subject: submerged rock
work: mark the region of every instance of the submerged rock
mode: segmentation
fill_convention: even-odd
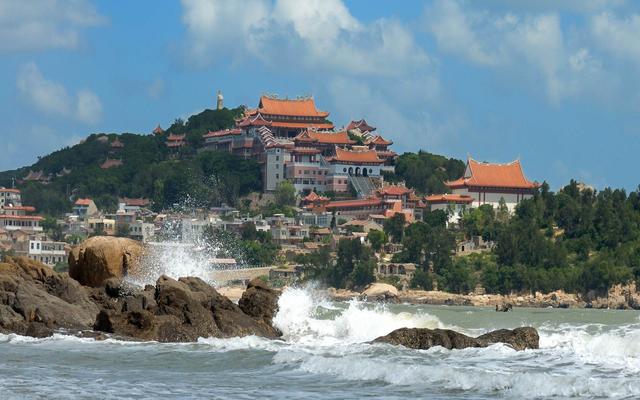
[[[144,249],[141,243],[132,239],[103,236],[96,236],[88,239],[72,250],[69,256],[69,275],[83,285],[95,287],[101,287],[109,278],[117,278],[121,279],[128,275],[135,276],[139,268],[139,262]]]
[[[503,329],[487,333],[476,338],[471,337],[452,330],[442,329],[412,328],[402,328],[395,330],[387,335],[375,339],[374,342],[386,343],[403,346],[414,349],[428,349],[435,346],[439,346],[449,349],[460,349],[472,347],[486,347],[492,344],[499,343],[503,343],[508,345],[516,350],[533,349],[539,349],[539,337],[535,328],[529,327],[522,327],[511,330]]]

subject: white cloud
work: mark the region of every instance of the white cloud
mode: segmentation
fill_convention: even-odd
[[[601,92],[613,84],[602,69],[602,64],[590,49],[589,43],[583,43],[578,40],[571,40],[563,30],[559,14],[552,13],[516,15],[512,13],[497,14],[484,10],[477,10],[466,7],[455,1],[437,1],[433,6],[425,9],[425,22],[427,30],[432,33],[440,49],[467,60],[473,64],[514,71],[516,75],[523,76],[534,87],[540,86],[536,83],[542,80],[545,93],[551,102],[556,103],[566,98],[578,96],[591,91]]]
[[[17,87],[22,97],[39,111],[51,115],[57,116],[70,117],[82,122],[93,124],[98,122],[102,116],[102,106],[99,97],[94,93],[85,89],[78,91],[75,96],[71,96],[68,91],[63,85],[50,80],[44,77],[35,63],[31,62],[22,67],[19,71],[16,81]]]
[[[597,43],[600,47],[610,52],[617,57],[635,62],[640,64],[640,15],[636,14],[629,15],[624,18],[618,17],[610,12],[604,12],[592,17],[590,25],[591,32]]]
[[[429,60],[426,54],[415,42],[412,34],[400,22],[390,19],[380,19],[366,25],[354,18],[341,0],[313,0],[302,2],[290,0],[278,0],[274,3],[264,0],[254,0],[249,4],[216,0],[183,0],[183,21],[187,29],[189,41],[188,46],[192,61],[199,65],[203,65],[230,57],[235,61],[244,57],[256,58],[275,68],[283,68],[282,61],[287,63],[286,68],[303,67],[307,70],[326,70],[342,73],[377,75],[398,75],[405,71],[425,66]]]
[[[37,50],[52,48],[75,49],[81,42],[81,29],[99,25],[105,23],[105,18],[100,16],[89,0],[3,0],[0,3],[0,51],[14,51]]]
[[[99,122],[102,116],[102,105],[98,95],[88,90],[84,89],[77,92],[77,103],[75,116],[79,120],[86,123],[93,124]]]

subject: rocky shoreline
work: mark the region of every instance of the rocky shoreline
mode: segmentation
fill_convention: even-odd
[[[362,292],[331,288],[321,291],[324,296],[336,301],[346,301],[356,298],[374,300],[388,300],[399,303],[482,307],[501,308],[509,304],[515,307],[542,308],[585,308],[608,309],[640,309],[640,293],[637,292],[635,282],[628,285],[616,285],[609,290],[606,296],[599,297],[592,293],[586,296],[582,296],[578,294],[566,293],[561,290],[545,294],[539,292],[527,295],[504,295],[486,294],[482,295],[472,294],[463,295],[439,291],[428,291],[414,290],[398,291],[386,284],[373,284],[372,286],[384,286],[387,290],[381,295],[377,295],[372,298],[366,295],[366,290]]]

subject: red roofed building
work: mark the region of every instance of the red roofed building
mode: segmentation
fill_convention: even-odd
[[[117,138],[112,142],[111,141],[110,147],[115,150],[121,149],[124,148],[124,144]]]
[[[260,114],[263,119],[270,122],[273,133],[277,136],[288,137],[294,137],[300,132],[309,128],[324,129],[333,129],[333,124],[326,119],[330,113],[321,111],[316,108],[314,99],[311,97],[296,99],[282,99],[275,97],[262,95],[257,108],[252,110],[247,110],[246,116],[250,117]]]
[[[524,174],[519,160],[503,164],[480,162],[469,158],[464,175],[459,179],[445,183],[455,195],[470,196],[474,201],[470,204],[475,207],[485,204],[489,204],[497,208],[502,199],[511,212],[522,199],[531,198],[539,185],[535,182],[529,181]]]
[[[293,139],[297,146],[312,146],[321,149],[323,155],[331,155],[335,153],[336,146],[343,148],[357,143],[350,139],[348,133],[344,131],[335,132],[327,131],[305,130],[299,134]]]
[[[100,212],[99,211],[96,205],[92,199],[88,198],[81,198],[76,200],[74,204],[73,209],[74,214],[79,216],[81,218],[85,218],[96,215]]]
[[[39,224],[43,217],[36,215],[29,215],[37,210],[33,207],[20,205],[19,192],[17,189],[10,189],[0,188],[0,193],[7,193],[14,194],[18,196],[16,205],[15,198],[7,200],[5,195],[5,201],[0,207],[0,228],[9,231],[21,230],[28,231],[43,231]]]
[[[362,119],[357,121],[352,120],[347,126],[345,129],[348,131],[356,131],[356,130],[360,133],[368,133],[372,132],[376,130],[376,127],[374,127],[368,124],[366,120]]]
[[[8,188],[0,187],[0,207],[4,207],[5,205],[9,205],[18,206],[22,205],[21,200],[21,194],[19,189]]]
[[[170,148],[175,149],[183,147],[187,144],[185,140],[186,134],[178,135],[171,134],[167,137],[166,145]]]
[[[366,145],[370,148],[376,150],[378,157],[385,161],[385,168],[393,173],[395,161],[397,157],[397,153],[392,151],[387,147],[392,146],[393,142],[385,139],[379,135],[375,135],[366,141]]]
[[[253,157],[254,138],[248,135],[240,128],[233,128],[216,131],[209,131],[207,134],[203,135],[204,143],[204,147],[200,150],[226,151],[247,159]]]
[[[100,166],[101,169],[107,169],[120,166],[123,164],[122,160],[116,159],[111,159],[107,158]]]
[[[164,134],[164,131],[159,124],[158,124],[156,128],[152,131],[153,134],[157,136]]]
[[[341,200],[328,202],[324,208],[328,211],[337,214],[335,215],[348,216],[357,219],[368,219],[369,215],[374,214],[383,214],[386,208],[386,204],[382,199],[376,198],[368,198],[367,199]]]

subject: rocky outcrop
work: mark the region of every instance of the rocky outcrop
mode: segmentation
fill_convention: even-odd
[[[507,344],[516,350],[533,349],[539,349],[539,337],[537,331],[531,327],[523,327],[512,330],[504,329],[487,333],[476,338],[470,337],[455,331],[444,329],[408,328],[402,328],[395,330],[387,335],[375,339],[374,342],[400,345],[414,349],[428,349],[432,347],[439,346],[449,349],[460,349],[472,347],[486,347],[492,344],[499,343]]]
[[[247,289],[242,295],[238,303],[239,307],[244,313],[257,320],[266,328],[271,328],[273,319],[278,310],[278,294],[270,288],[261,280],[257,278],[247,284]],[[280,332],[273,332],[278,334]]]
[[[362,298],[373,301],[398,302],[398,292],[397,288],[389,284],[383,283],[371,283],[364,289],[360,295]]]
[[[143,290],[131,290],[123,286],[120,291],[108,290],[112,293],[118,293],[117,297],[106,300],[102,299],[104,307],[98,315],[94,325],[95,330],[109,333],[122,337],[163,342],[182,342],[195,341],[200,337],[231,337],[252,335],[275,338],[281,335],[271,324],[270,320],[255,317],[243,311],[240,307],[229,300],[199,278],[190,277],[177,280],[162,275],[158,280],[155,287],[149,285]],[[260,293],[253,294],[249,291],[245,294],[247,303],[258,303],[267,292],[277,299],[277,294],[267,287],[263,287]],[[263,312],[270,315],[276,311],[267,312],[266,307]]]
[[[102,236],[96,236],[89,239],[73,249],[69,256],[69,275],[83,285],[95,287],[101,287],[108,278],[123,278],[128,275],[136,275],[139,269],[139,263],[144,250],[141,243],[132,239]]]
[[[66,274],[58,274],[49,267],[23,257],[7,257],[6,261],[0,264],[0,331],[41,336],[49,334],[52,330],[57,329],[77,330],[90,329],[99,310],[86,289]]]
[[[264,284],[253,283],[242,297],[243,308],[237,305],[200,279],[191,277],[176,280],[165,276],[160,277],[154,286],[148,285],[143,288],[132,287],[120,279],[114,277],[104,280],[102,287],[83,286],[66,274],[58,274],[49,267],[25,258],[8,258],[6,263],[0,263],[0,332],[43,337],[59,330],[86,335],[89,330],[107,333],[122,339],[151,340],[162,342],[182,342],[195,341],[200,337],[229,337],[253,335],[274,338],[282,335],[271,323],[277,308],[278,294]]]

